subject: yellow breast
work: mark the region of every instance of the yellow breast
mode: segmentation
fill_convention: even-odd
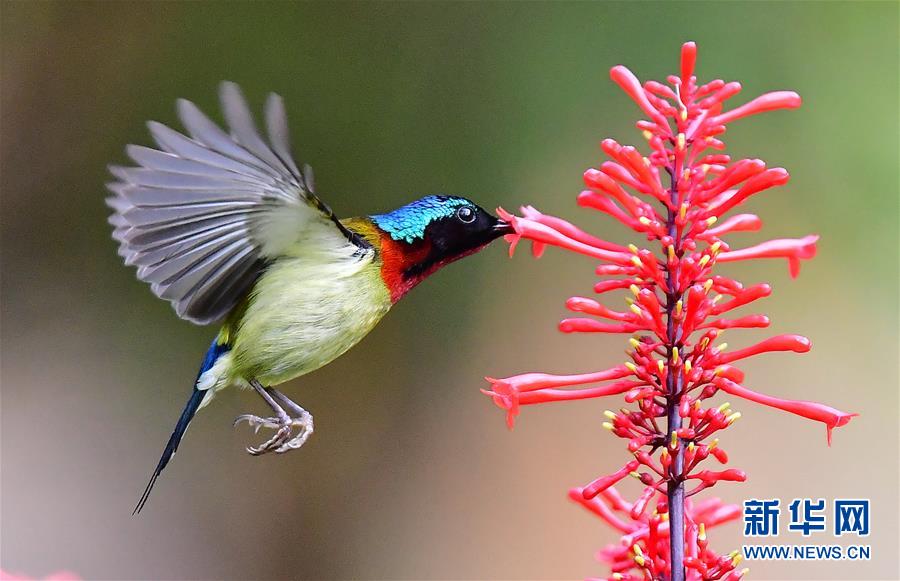
[[[293,256],[278,259],[261,276],[234,328],[230,376],[232,380],[258,379],[263,385],[275,385],[320,368],[344,353],[362,339],[388,311],[391,305],[390,296],[380,276],[380,265],[372,253],[361,257],[350,254],[336,256],[334,251],[300,250]]]

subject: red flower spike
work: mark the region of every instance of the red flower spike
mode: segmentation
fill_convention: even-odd
[[[609,564],[618,580],[683,581],[743,578],[733,554],[719,555],[709,547],[708,529],[740,517],[740,508],[710,497],[695,502],[696,494],[722,481],[744,482],[746,474],[737,468],[709,469],[711,463],[727,465],[729,457],[718,445],[718,437],[741,416],[727,405],[707,402],[720,392],[825,423],[830,444],[832,431],[856,416],[818,403],[777,398],[743,387],[744,373],[733,363],[771,351],[807,352],[810,340],[798,335],[779,335],[730,352],[716,339],[724,329],[759,329],[771,323],[765,314],[729,314],[734,310],[770,295],[771,287],[765,282],[748,286],[715,272],[718,263],[767,258],[786,258],[792,277],[798,276],[801,261],[815,257],[818,236],[772,240],[742,249],[724,239],[733,233],[760,230],[763,222],[756,214],[727,215],[754,195],[788,182],[787,171],[754,158],[732,160],[721,139],[729,123],[761,112],[799,107],[801,97],[790,91],[768,93],[725,112],[723,103],[741,90],[740,83],[715,80],[699,85],[696,76],[696,45],[683,44],[679,74],[667,77],[668,84],[655,81],[640,82],[625,66],[615,66],[609,74],[647,117],[635,123],[645,138],[641,150],[606,138],[600,148],[610,158],[582,175],[588,189],[577,196],[578,205],[604,214],[646,238],[644,246],[622,245],[595,237],[569,222],[524,206],[521,218],[498,208],[498,215],[511,224],[516,234],[506,236],[511,252],[520,239],[530,240],[537,256],[549,245],[597,259],[596,274],[607,277],[593,285],[596,294],[629,293],[627,309],[595,298],[571,297],[565,304],[569,310],[586,316],[561,320],[559,330],[566,333],[631,333],[626,363],[599,372],[577,375],[524,374],[496,380],[487,394],[505,411],[510,428],[523,405],[621,395],[632,408],[608,413],[603,426],[626,443],[631,459],[614,473],[600,477],[584,488],[573,488],[568,495],[623,535],[621,542],[600,550],[600,558]],[[614,487],[630,473],[646,486],[635,502],[626,501]],[[685,490],[685,481],[694,481],[692,490]]]

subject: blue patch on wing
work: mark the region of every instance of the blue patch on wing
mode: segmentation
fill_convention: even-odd
[[[410,243],[424,238],[426,228],[434,221],[453,216],[459,206],[470,205],[471,202],[463,198],[453,196],[431,195],[422,198],[386,214],[370,216],[376,226],[390,235],[395,240]]]

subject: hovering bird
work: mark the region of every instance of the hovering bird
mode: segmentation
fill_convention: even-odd
[[[387,213],[340,220],[315,193],[311,168],[298,166],[292,158],[284,102],[278,95],[270,94],[265,106],[266,141],[259,133],[239,86],[227,81],[220,86],[220,100],[228,131],[221,129],[188,100],[178,100],[176,109],[189,137],[154,121],[147,124],[158,149],[129,144],[125,151],[138,167],[109,167],[116,181],[109,183],[112,232],[126,265],[136,265],[138,278],[150,284],[153,293],[171,303],[179,317],[200,325],[222,321],[222,326],[205,355],[189,398],[134,513],[141,512],[157,479],[177,449],[193,416],[220,390],[231,385],[254,389],[272,410],[270,418],[245,413],[235,420],[275,432],[266,442],[246,448],[250,454],[281,453],[301,447],[313,431],[313,416],[274,387],[328,364],[359,342],[401,297],[442,266],[477,251],[512,228],[464,197],[432,194]]]

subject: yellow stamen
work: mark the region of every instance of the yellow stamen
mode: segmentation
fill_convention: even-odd
[[[683,122],[687,120],[688,116],[688,112],[686,108],[682,108],[680,111],[680,117]]]
[[[705,220],[707,226],[711,226],[717,222],[718,218],[715,216],[711,216]]]
[[[651,164],[649,158],[645,157],[643,157],[644,164],[649,167]]]
[[[675,250],[673,245],[668,245],[667,250],[669,260],[674,260],[675,256]]]
[[[698,536],[698,540],[702,541],[706,540],[706,536],[705,523],[700,523],[699,526]]]
[[[630,308],[631,311],[637,315],[641,315],[642,312],[639,306],[635,304],[631,304],[629,308]]]
[[[629,244],[628,247],[629,251],[634,254],[637,254],[638,250],[638,248],[633,244]]]
[[[658,368],[660,374],[662,374],[664,371],[664,364],[662,360],[657,360]]]
[[[718,446],[719,442],[719,440],[720,439],[716,438],[712,440],[708,447],[711,450]]]
[[[678,437],[675,431],[671,431],[673,432],[670,432],[670,438],[669,447],[673,449],[677,448],[678,442]]]
[[[631,256],[631,261],[635,266],[640,267],[642,266],[642,262],[638,256]]]
[[[607,418],[614,420],[618,417],[616,414],[610,410],[606,410],[605,409],[604,414]]]
[[[695,442],[690,442],[687,447],[688,451],[692,453],[693,453],[696,447],[694,443]]]
[[[680,317],[682,313],[683,307],[683,302],[680,298],[676,303],[675,308],[676,316]]]
[[[645,129],[642,133],[645,139],[649,141],[651,138],[652,140],[653,135],[650,131],[646,130]]]
[[[729,408],[731,404],[728,402],[726,402],[722,404],[717,408],[719,412],[723,412]]]
[[[710,259],[710,255],[703,255],[699,261],[699,266],[702,268],[706,266]]]
[[[679,210],[679,217],[683,220],[685,219],[687,210],[688,209],[687,205],[683,203],[680,207]]]
[[[701,170],[704,175],[707,174],[710,168],[710,165],[708,164],[702,164],[701,166]]]
[[[645,226],[646,226],[650,225],[651,221],[647,217],[643,216],[642,216],[638,218],[639,223],[640,223]]]
[[[723,295],[716,295],[712,300],[712,304],[714,304],[714,305],[721,301],[723,299]]]
[[[632,337],[630,338],[629,339],[629,343],[632,347],[637,348],[639,347],[640,343],[638,340],[633,337]]]
[[[739,412],[735,412],[726,418],[729,424],[732,424],[739,419],[743,415]]]
[[[672,352],[672,360],[674,365],[678,365],[679,361],[679,351],[677,347],[673,347]]]
[[[614,428],[613,424],[609,422],[603,422],[602,425],[602,427],[610,431],[612,431]]]
[[[686,374],[690,373],[692,369],[692,365],[691,360],[685,360],[684,366],[684,370]]]
[[[716,368],[713,373],[715,376],[719,376],[722,372],[724,367],[720,366]]]
[[[706,293],[708,293],[711,288],[712,288],[713,284],[713,280],[710,278],[705,281],[703,286]]]
[[[728,343],[726,342],[722,342],[717,348],[717,349],[719,352],[723,352],[727,349],[728,345]]]
[[[682,132],[677,135],[677,148],[680,150],[684,150],[686,141],[685,136]]]
[[[710,251],[712,254],[716,254],[719,250],[721,247],[721,241],[717,241],[710,247]]]
[[[639,472],[635,471],[632,471],[628,474],[638,480],[640,480],[641,476]]]
[[[637,367],[634,363],[630,362],[625,362],[624,364],[627,369],[633,373],[636,372]]]
[[[632,284],[629,286],[629,290],[636,296],[640,293],[640,289],[636,284]]]

